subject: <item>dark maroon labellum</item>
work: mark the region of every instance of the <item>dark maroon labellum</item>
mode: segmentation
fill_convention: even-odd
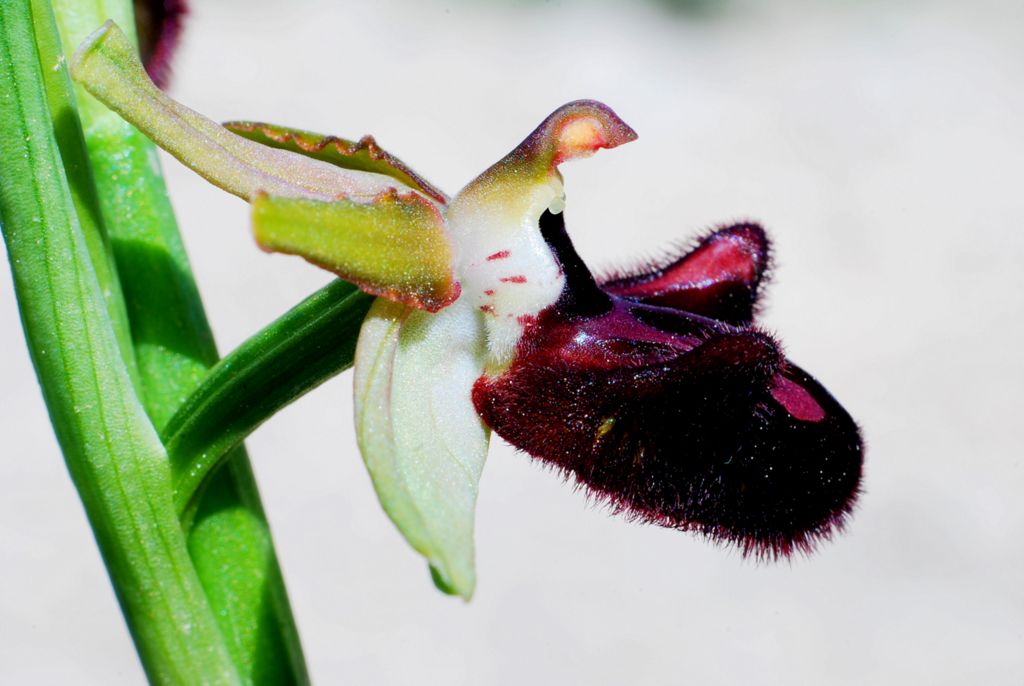
[[[812,549],[815,542],[842,528],[858,495],[862,466],[862,444],[857,426],[835,399],[811,376],[785,358],[774,338],[751,326],[760,284],[769,264],[769,242],[757,224],[731,225],[707,235],[691,252],[667,264],[598,284],[576,253],[566,233],[562,215],[543,214],[541,231],[565,271],[566,285],[559,300],[527,325],[511,367],[498,377],[482,376],[474,387],[473,401],[486,423],[511,444],[569,474],[617,511],[635,519],[699,533],[740,547],[745,554],[774,558]]]

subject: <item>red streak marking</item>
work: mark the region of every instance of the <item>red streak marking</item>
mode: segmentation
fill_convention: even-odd
[[[486,305],[481,305],[479,309],[483,312],[492,316],[496,314],[495,310],[493,306],[489,304],[484,304]]]
[[[522,284],[527,282],[527,277],[523,275],[513,275],[506,277],[501,277],[500,281],[504,283],[511,283]]]
[[[488,296],[493,296],[495,293],[496,292],[492,289],[488,289],[484,291],[484,294]]]
[[[488,261],[492,261],[500,259],[505,259],[511,256],[510,250],[501,250],[490,255],[485,259]]]
[[[536,315],[521,315],[517,317],[517,322],[521,325],[525,327],[532,324],[536,322]]]

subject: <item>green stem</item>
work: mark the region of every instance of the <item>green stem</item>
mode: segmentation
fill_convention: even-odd
[[[155,146],[135,129],[80,88],[76,89],[90,159],[127,303],[145,409],[156,426],[162,426],[205,377],[218,356],[165,189]],[[266,520],[245,450],[240,446],[230,453],[229,464],[211,479],[193,519],[184,523],[190,555],[239,672],[248,684],[307,684],[308,676]],[[68,56],[88,35],[110,17],[130,32],[134,24],[130,0],[101,0],[85,3],[75,0],[53,0],[65,52]]]
[[[48,111],[28,0],[0,1],[0,165],[0,215],[27,342],[55,430],[149,678],[156,683],[238,683],[237,673],[189,558],[170,494],[170,476],[166,455],[132,387],[74,206]]]
[[[327,380],[351,366],[360,325],[373,299],[346,282],[334,281],[308,298],[270,325],[249,339],[218,363],[161,431],[170,457],[177,507],[183,512],[208,477],[223,461],[228,452],[274,413]]]

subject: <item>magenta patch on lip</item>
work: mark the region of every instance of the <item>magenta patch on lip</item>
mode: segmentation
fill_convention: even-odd
[[[806,389],[779,374],[774,377],[770,395],[792,416],[802,421],[811,422],[818,422],[825,418],[825,411],[817,402]]]

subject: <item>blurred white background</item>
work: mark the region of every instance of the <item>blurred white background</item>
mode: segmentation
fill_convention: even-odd
[[[482,482],[478,519],[479,591],[469,606],[434,591],[423,562],[405,545],[378,506],[356,450],[351,419],[351,375],[339,377],[281,413],[248,441],[314,679],[318,684],[1024,684],[1024,401],[1024,191],[1024,10],[1009,2],[755,2],[706,0],[683,12],[655,2],[409,0],[367,3],[208,0],[195,3],[171,86],[175,97],[216,119],[255,118],[351,137],[369,133],[451,194],[510,149],[560,103],[582,97],[604,100],[641,134],[637,142],[566,167],[569,227],[583,256],[594,266],[628,263],[716,223],[747,217],[763,221],[775,238],[777,265],[763,321],[782,336],[790,356],[821,379],[864,427],[868,446],[864,497],[847,535],[790,564],[760,565],[686,535],[616,520],[496,438]],[[135,684],[144,680],[97,551],[52,435],[25,348],[8,277],[0,288],[0,552],[0,682],[7,684]],[[296,258],[265,255],[252,245],[246,206],[165,158],[167,178],[220,349],[226,351],[330,278]]]

